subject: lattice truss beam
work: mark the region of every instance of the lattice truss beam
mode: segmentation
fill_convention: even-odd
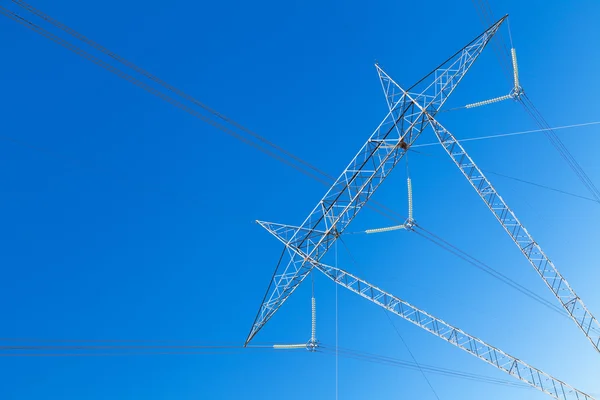
[[[391,294],[341,269],[316,262],[315,267],[339,285],[346,288],[436,336],[461,349],[521,381],[559,400],[595,400],[591,396],[546,373],[467,333]]]
[[[313,266],[308,260],[319,261],[362,208],[380,185],[402,158],[406,149],[415,141],[429,122],[429,115],[435,116],[506,18],[506,15],[412,87],[410,91],[419,102],[413,101],[407,93],[396,89],[396,85],[378,68],[383,85],[387,85],[390,110],[383,120],[325,195],[314,208],[299,227],[264,222],[260,223],[285,244],[287,249],[280,261],[273,276],[246,341],[247,345],[312,270]],[[424,104],[424,109],[418,106]]]

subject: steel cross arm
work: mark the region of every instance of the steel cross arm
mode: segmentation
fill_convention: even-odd
[[[405,148],[413,143],[429,122],[425,112],[417,107],[417,104],[405,95],[394,97],[395,102],[391,110],[325,195],[318,203],[299,228],[295,228],[280,226],[279,232],[297,247],[301,253],[317,261],[321,259],[337,238],[354,218],[404,155]],[[472,65],[506,17],[504,17],[455,54],[414,86],[415,90],[421,90],[416,98],[425,103],[429,113],[435,115]],[[284,253],[275,271],[249,334],[246,340],[246,345],[266,323],[304,279],[312,268],[299,253],[290,251]]]
[[[315,267],[336,283],[363,297],[459,348],[529,385],[559,400],[595,400],[591,396],[582,392],[542,371],[463,331],[393,295],[341,269],[315,262]]]

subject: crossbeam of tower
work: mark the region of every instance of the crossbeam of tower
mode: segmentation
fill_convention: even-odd
[[[337,284],[378,305],[436,336],[523,382],[549,395],[558,400],[595,400],[591,396],[546,373],[460,329],[369,283],[341,269],[316,262],[314,266]]]
[[[361,296],[455,346],[523,382],[549,395],[558,400],[594,400],[593,397],[507,353],[465,332],[397,297],[344,270],[318,262],[309,257],[306,261],[337,284]],[[282,225],[259,221],[260,225],[284,243],[284,238],[279,235]],[[285,245],[291,251],[296,251],[292,244]],[[306,345],[297,345],[297,348],[306,348]]]
[[[514,213],[452,133],[445,128],[426,110],[427,104],[415,97],[415,103],[420,103],[418,107],[429,115],[430,123],[441,145],[516,245],[569,315],[591,343],[596,351],[600,352],[600,323],[588,309],[566,280],[519,220]],[[394,108],[396,92],[402,93],[403,89],[378,67],[380,77],[388,105],[390,109]],[[515,87],[519,88],[518,79],[515,73]],[[407,97],[411,98],[411,94],[407,93]],[[388,87],[395,87],[391,91]]]
[[[460,329],[436,317],[360,278],[342,269],[324,264],[308,257],[306,262],[321,272],[337,284],[361,296],[455,346],[523,382],[545,393],[558,400],[594,400],[593,397],[507,353]],[[257,222],[278,239],[285,243],[285,238],[280,235],[283,225],[259,221]],[[297,251],[293,244],[286,243],[286,248],[293,252]],[[306,345],[297,345],[297,348],[306,348]]]
[[[414,142],[429,123],[428,115],[435,116],[498,29],[507,16],[506,15],[410,88],[418,102],[413,101],[403,90],[397,90],[393,84],[388,87],[393,107],[335,182],[299,227],[279,224],[265,223],[287,247],[270,282],[246,341],[247,345],[314,268],[308,260],[319,261],[362,208],[404,155],[406,150]],[[424,108],[418,107],[424,103]]]

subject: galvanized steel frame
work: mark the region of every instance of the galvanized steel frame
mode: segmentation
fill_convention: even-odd
[[[415,97],[425,105],[426,112],[418,107],[418,103],[402,92],[394,93],[395,86],[390,84],[389,98],[393,100],[390,111],[371,136],[321,200],[299,227],[280,225],[276,228],[278,235],[285,238],[286,249],[294,249],[284,253],[273,276],[246,341],[247,345],[299,285],[313,268],[308,259],[319,261],[401,159],[405,151],[417,138],[429,122],[427,115],[435,115],[461,80],[505,19],[505,16],[435,69],[411,88],[411,93],[418,93]]]

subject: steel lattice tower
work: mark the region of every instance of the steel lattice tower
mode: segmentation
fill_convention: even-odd
[[[389,81],[386,89],[387,97],[394,105],[357,154],[299,227],[261,221],[263,226],[275,234],[286,246],[286,252],[278,264],[246,341],[248,343],[282,305],[314,267],[313,262],[319,262],[333,244],[342,233],[405,154],[405,148],[410,147],[430,122],[430,116],[435,116],[506,18],[505,16],[410,88],[410,93],[416,93],[414,101]],[[420,104],[426,105],[421,109]]]
[[[256,221],[285,245],[285,250],[273,276],[245,344],[249,344],[252,339],[314,268],[320,271],[336,283],[365,298],[529,385],[559,400],[593,400],[593,398],[558,379],[461,330],[393,295],[341,269],[321,263],[321,259],[339,237],[427,126],[431,125],[439,142],[540,276],[596,350],[600,350],[600,325],[490,183],[455,137],[435,119],[437,113],[507,17],[505,16],[406,91],[377,65],[377,69],[389,109],[388,114],[325,195],[299,227],[263,221]],[[517,96],[522,92],[518,82],[514,49],[512,62],[515,66],[515,88],[511,94],[492,100],[498,101]],[[411,215],[402,228],[413,229],[414,222]]]

